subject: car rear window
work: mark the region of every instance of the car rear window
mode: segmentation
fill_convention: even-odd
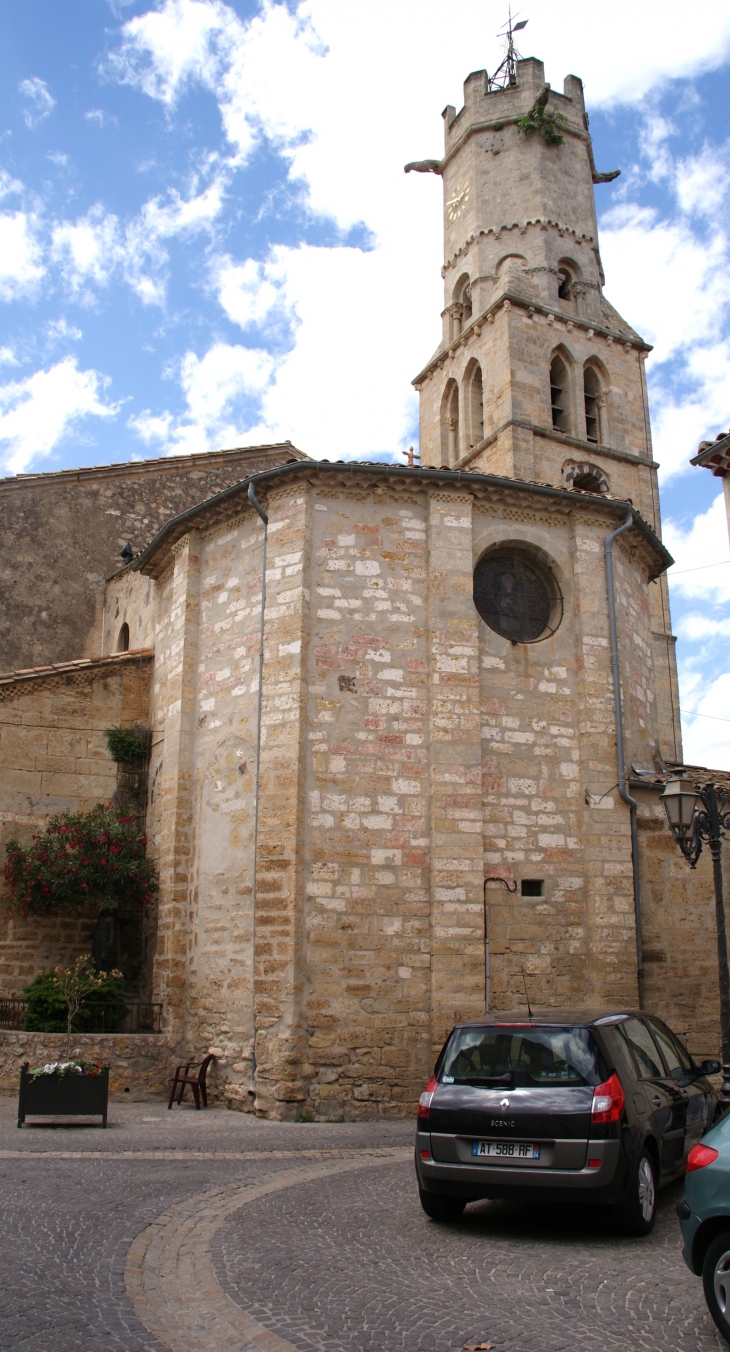
[[[441,1083],[490,1084],[497,1088],[501,1083],[512,1087],[595,1086],[606,1078],[607,1072],[597,1046],[588,1028],[567,1026],[498,1025],[485,1028],[462,1028],[455,1030],[447,1046],[440,1074]]]

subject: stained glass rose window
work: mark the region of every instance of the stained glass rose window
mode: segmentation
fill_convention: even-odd
[[[559,593],[553,578],[538,564],[527,559],[519,553],[505,550],[489,553],[478,563],[474,576],[474,603],[481,617],[492,630],[514,643],[532,643],[554,631],[561,616],[555,613]]]

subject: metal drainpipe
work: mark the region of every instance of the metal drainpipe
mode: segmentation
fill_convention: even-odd
[[[627,791],[623,721],[616,615],[612,547],[614,540],[630,528],[635,518],[630,511],[623,524],[605,538],[604,544],[609,613],[611,660],[613,680],[618,772],[618,786],[620,797],[630,807],[632,863],[639,1001],[639,1006],[643,1008],[643,958],[639,861],[637,821],[637,802]]]
[[[264,651],[264,632],[266,589],[266,575],[268,532],[268,516],[261,506],[256,496],[254,482],[248,484],[248,498],[264,525],[263,559],[262,564],[262,588],[260,618],[260,635],[257,704],[256,751],[256,767],[254,813],[253,889],[252,900],[252,1019],[253,1033],[250,1093],[255,1093],[256,1051],[255,1047],[256,1025],[254,988],[255,984],[255,950],[256,928],[258,830],[260,775],[262,706],[262,686]]]

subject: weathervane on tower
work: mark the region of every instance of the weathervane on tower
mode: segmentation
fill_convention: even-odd
[[[514,44],[514,33],[527,27],[528,19],[513,23],[510,6],[508,10],[508,22],[501,31],[499,35],[505,43],[505,53],[502,61],[493,76],[487,75],[487,92],[507,88],[513,86],[517,83],[516,64],[521,58]]]

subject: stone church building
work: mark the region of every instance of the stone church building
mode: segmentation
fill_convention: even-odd
[[[644,368],[649,347],[604,298],[594,195],[596,174],[580,80],[570,75],[547,104],[566,118],[561,146],[515,126],[546,90],[541,62],[519,61],[516,86],[488,92],[484,70],[467,77],[462,111],[446,107],[444,159],[420,163],[444,180],[443,339],[415,379],[421,402],[420,466],[309,459],[290,445],[4,480],[2,665],[17,668],[1,678],[0,808],[5,836],[114,791],[116,768],[105,751],[104,727],[143,720],[152,731],[146,822],[161,881],[139,979],[147,997],[162,1002],[166,1053],[217,1053],[217,1094],[232,1106],[276,1117],[390,1115],[410,1111],[454,1020],[522,1004],[526,980],[533,1006],[642,1005],[666,1017],[696,1051],[714,1055],[718,1039],[717,958],[709,861],[691,874],[666,830],[659,797],[668,773],[682,760],[676,669]],[[86,943],[86,930],[5,917],[0,959],[3,994],[16,994],[39,967]],[[40,531],[63,530],[67,581],[39,553]],[[136,557],[119,571],[118,550],[129,537]],[[615,698],[611,656],[619,657],[620,699]]]

